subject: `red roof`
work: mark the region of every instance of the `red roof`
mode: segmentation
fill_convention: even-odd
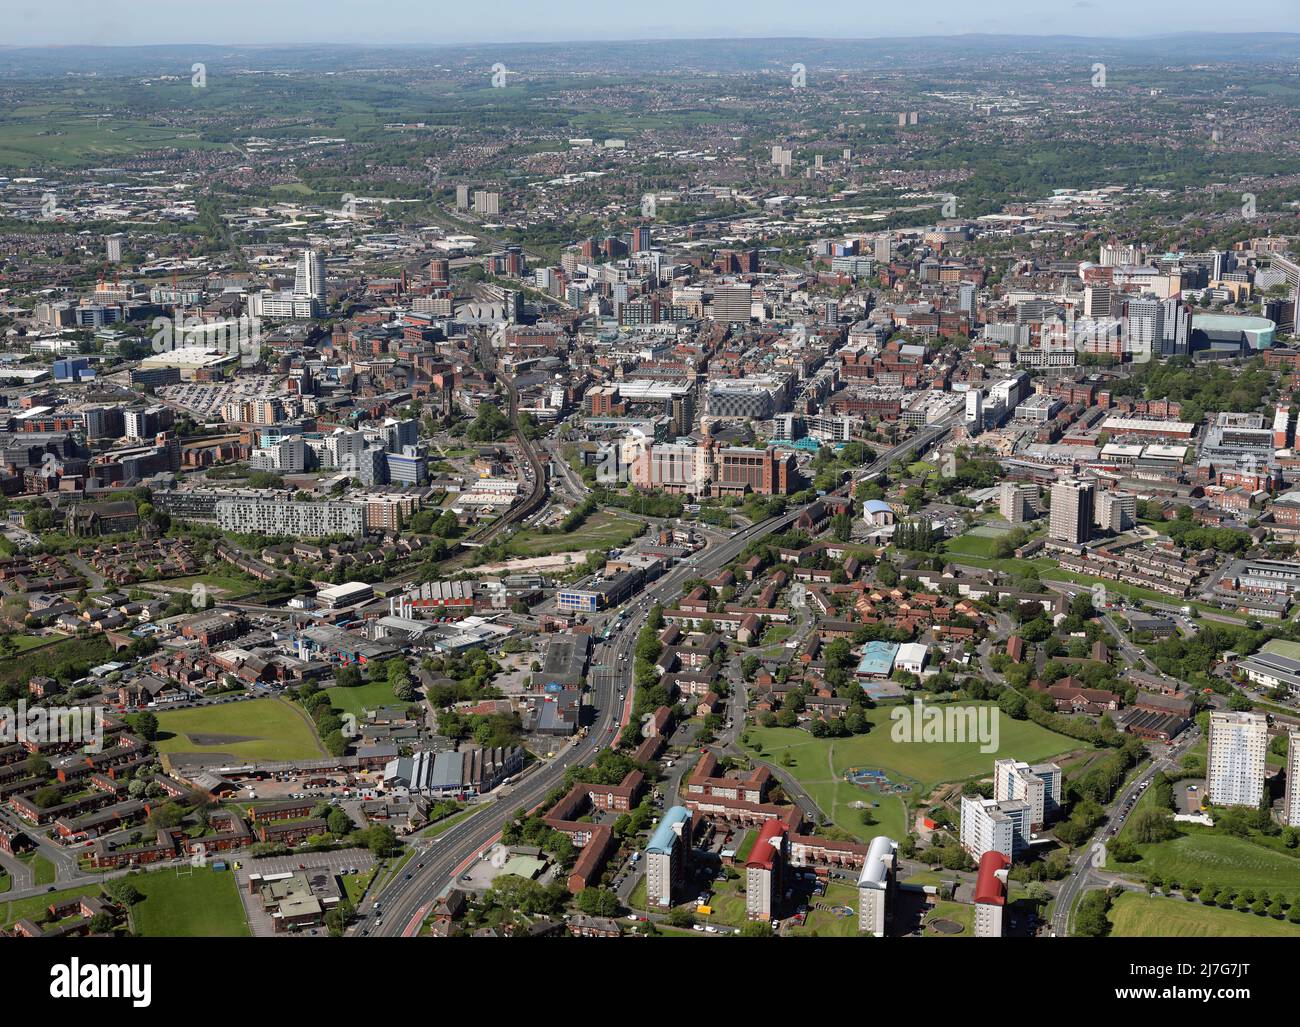
[[[975,892],[975,903],[1004,905],[1006,900],[1006,887],[1003,881],[996,876],[997,872],[1010,867],[1010,860],[1001,852],[991,850],[984,853],[979,862],[978,873]]]
[[[773,866],[775,855],[774,840],[778,843],[786,835],[786,826],[784,822],[778,819],[773,819],[766,822],[761,829],[746,863],[746,867],[756,867],[770,870]]]

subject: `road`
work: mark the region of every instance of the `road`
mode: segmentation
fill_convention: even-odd
[[[779,516],[765,519],[709,547],[670,570],[627,606],[628,622],[607,642],[597,642],[591,662],[602,670],[591,675],[594,714],[587,739],[576,739],[553,758],[540,763],[510,787],[510,792],[432,841],[414,841],[416,851],[399,874],[363,903],[350,934],[416,937],[433,904],[476,859],[484,858],[509,818],[520,808],[533,809],[563,782],[568,765],[589,763],[599,751],[615,743],[620,726],[626,723],[632,708],[632,671],[636,638],[654,604],[675,600],[687,579],[712,575],[737,558],[750,543],[787,529],[805,509],[799,506]],[[885,468],[894,460],[932,445],[948,431],[948,423],[932,425],[877,457],[871,465],[859,471],[857,480]]]
[[[1197,740],[1198,730],[1194,726],[1185,731],[1163,755],[1158,756],[1123,789],[1106,808],[1104,821],[1086,844],[1082,846],[1069,874],[1057,892],[1052,921],[1053,936],[1063,937],[1068,934],[1074,904],[1082,893],[1088,889],[1096,870],[1093,863],[1112,826],[1119,827],[1127,815],[1123,812],[1129,800],[1137,797],[1157,772],[1174,767],[1178,759]]]
[[[633,654],[636,637],[654,603],[675,598],[688,578],[712,574],[736,558],[748,543],[789,526],[802,510],[798,509],[762,522],[678,565],[657,581],[630,606],[626,626],[606,643],[596,644],[592,663],[601,669],[591,675],[594,716],[587,739],[576,740],[520,780],[509,794],[430,842],[416,842],[417,854],[413,856],[402,876],[388,884],[377,896],[381,909],[364,908],[352,930],[382,936],[414,936],[435,899],[454,882],[466,867],[498,839],[506,820],[520,807],[532,809],[562,783],[568,765],[589,763],[600,750],[611,745],[630,714]]]

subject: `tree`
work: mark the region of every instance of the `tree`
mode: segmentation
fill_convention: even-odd
[[[134,732],[146,740],[151,741],[157,739],[159,724],[157,717],[151,712],[145,711],[131,715],[128,719]]]
[[[774,931],[769,922],[764,920],[748,921],[740,930],[740,936],[748,938],[770,938],[774,936]]]
[[[337,937],[342,935],[354,913],[354,908],[345,898],[326,913],[324,920],[326,926],[329,930],[331,935]]]
[[[617,915],[619,908],[619,903],[617,895],[608,889],[600,888],[586,888],[578,895],[577,904],[580,910],[588,915],[594,916],[611,917]]]
[[[1109,933],[1111,926],[1107,915],[1112,901],[1108,891],[1093,891],[1086,894],[1080,903],[1074,919],[1074,934],[1086,937],[1102,937]]]
[[[386,825],[381,824],[372,826],[366,830],[365,844],[375,856],[382,857],[394,853],[400,846],[396,835],[392,828]]]
[[[330,811],[326,818],[327,826],[331,833],[340,836],[348,834],[354,828],[351,819],[343,809],[336,807]]]
[[[89,924],[90,933],[97,935],[108,934],[113,930],[115,922],[112,916],[105,912],[100,912],[91,917]]]

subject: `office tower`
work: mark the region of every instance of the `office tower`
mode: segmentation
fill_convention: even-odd
[[[85,412],[85,426],[87,439],[113,439],[122,438],[125,433],[125,421],[122,409],[118,407],[107,406],[87,408]]]
[[[1053,763],[1031,765],[1008,758],[996,760],[994,764],[994,798],[999,801],[1008,800],[1022,800],[1030,805],[1030,828],[1041,827],[1059,811],[1061,796],[1062,772],[1060,767]]]
[[[1080,546],[1091,538],[1095,487],[1093,482],[1080,480],[1067,480],[1054,483],[1051,490],[1049,537],[1054,540]]]
[[[988,851],[1000,852],[1009,860],[1013,860],[1027,848],[1030,840],[1032,808],[1024,800],[1008,800],[986,799],[977,795],[961,797],[960,828],[960,842],[976,861]]]
[[[123,249],[126,236],[120,233],[106,236],[106,254],[108,262],[117,263],[121,263],[123,256]]]
[[[650,250],[652,244],[650,227],[645,224],[634,227],[632,234],[632,244],[631,249],[635,252],[642,252]]]
[[[468,208],[470,204],[470,198],[469,187],[466,185],[457,185],[456,190],[456,208],[463,210]]]
[[[978,293],[977,286],[972,282],[964,281],[958,284],[958,310],[966,314],[973,326],[976,320],[977,299]]]
[[[1142,249],[1138,246],[1125,246],[1116,244],[1114,245],[1102,245],[1100,249],[1099,263],[1103,267],[1115,267],[1141,264],[1143,257]]]
[[[1084,316],[1088,318],[1105,318],[1111,316],[1112,306],[1112,292],[1108,286],[1092,285],[1084,289]]]
[[[1217,805],[1258,806],[1263,795],[1268,737],[1267,717],[1264,713],[1217,711],[1211,713],[1207,760],[1207,793],[1211,803]]]
[[[380,445],[366,446],[355,458],[355,471],[350,474],[367,487],[390,483],[388,458],[390,454]]]
[[[690,859],[693,824],[691,812],[681,805],[668,809],[648,841],[646,852],[646,885],[648,906],[670,907],[685,880]]]
[[[1273,449],[1280,449],[1287,448],[1290,444],[1291,435],[1290,414],[1290,405],[1285,402],[1280,402],[1276,407],[1272,429],[1273,435]]]
[[[1119,533],[1130,529],[1137,524],[1137,498],[1134,493],[1115,491],[1103,491],[1097,496],[1095,525],[1104,530]]]
[[[976,937],[1002,937],[1004,932],[1003,916],[1007,896],[1010,861],[1000,852],[987,851],[980,857],[974,897],[975,911],[974,933]]]
[[[1160,352],[1162,333],[1161,327],[1162,301],[1154,296],[1147,295],[1127,300],[1125,307],[1125,353],[1140,356],[1149,356]]]
[[[751,319],[752,288],[748,285],[715,286],[713,308],[713,320],[726,323],[747,322]]]
[[[1294,332],[1297,321],[1297,312],[1300,307],[1300,264],[1293,260],[1280,255],[1273,255],[1270,261],[1269,270],[1279,274],[1285,282],[1289,289],[1286,301],[1278,306],[1279,316],[1277,320],[1277,332]]]
[[[967,390],[965,398],[965,423],[970,434],[977,434],[982,431],[984,422],[983,405],[984,396],[982,390],[975,388]]]
[[[692,430],[695,412],[693,393],[686,393],[672,398],[668,402],[671,420],[670,431],[673,437],[689,434]]]
[[[1000,484],[999,505],[999,512],[1004,519],[1013,524],[1019,524],[1037,517],[1041,512],[1038,486],[1032,483],[1018,482],[1004,482]]]
[[[746,863],[746,914],[750,920],[767,920],[773,917],[784,890],[783,881],[788,854],[788,837],[786,824],[778,819],[770,819],[763,824]]]
[[[428,479],[428,455],[422,447],[414,445],[407,445],[399,452],[386,452],[387,479],[392,484],[415,485],[424,484]]]
[[[1176,296],[1162,301],[1158,320],[1159,332],[1159,353],[1163,356],[1185,355],[1189,353],[1192,315],[1190,308]]]
[[[1285,795],[1282,813],[1284,823],[1293,827],[1300,827],[1300,728],[1290,728],[1288,732],[1288,744],[1285,765]]]
[[[244,534],[258,533],[302,537],[320,537],[328,535],[358,536],[364,533],[365,506],[361,504],[337,501],[317,502],[301,502],[276,498],[222,499],[214,505],[220,530]]]
[[[385,443],[385,447],[389,452],[402,453],[406,447],[417,445],[419,438],[419,421],[414,418],[399,419],[389,418],[384,421],[381,430]]]
[[[294,295],[314,299],[323,299],[325,295],[325,272],[324,261],[319,251],[312,249],[304,250],[298,262],[295,276]]]

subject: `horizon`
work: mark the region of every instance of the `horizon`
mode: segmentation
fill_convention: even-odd
[[[1261,33],[1289,34],[1300,31],[1300,12],[1290,0],[1263,0],[1235,14],[1232,32],[1221,31],[1222,7],[1210,0],[1152,3],[1135,8],[1124,0],[1078,0],[1061,9],[1044,11],[1032,0],[1000,0],[993,8],[976,15],[960,0],[937,0],[928,7],[924,30],[919,32],[914,13],[900,9],[866,13],[842,0],[828,0],[814,7],[795,10],[778,0],[720,0],[708,8],[705,23],[697,6],[682,0],[666,0],[647,12],[635,8],[603,10],[593,22],[589,7],[574,0],[558,0],[544,9],[516,0],[497,0],[469,9],[442,10],[407,0],[393,0],[378,11],[333,0],[291,0],[272,6],[245,0],[227,0],[221,11],[221,40],[211,43],[197,42],[213,19],[209,5],[175,3],[161,19],[156,9],[129,9],[108,15],[100,5],[83,0],[51,0],[43,5],[24,3],[10,14],[6,49],[127,48],[200,45],[300,48],[325,45],[403,47],[682,41],[945,39],[984,36],[1144,40],[1210,33],[1233,37]],[[305,25],[319,35],[312,40],[298,40]],[[1109,33],[1093,34],[1098,25],[1107,25]],[[856,28],[869,22],[871,33]]]

